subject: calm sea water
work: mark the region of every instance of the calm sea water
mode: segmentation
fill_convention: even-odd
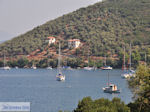
[[[102,88],[106,86],[108,77],[107,78],[108,71],[96,70],[96,71],[74,70],[64,70],[63,72],[66,76],[66,81],[64,82],[58,82],[55,77],[57,72],[57,70],[53,69],[54,70],[39,69],[35,70],[31,69],[12,69],[8,71],[2,70],[0,70],[0,102],[31,102],[31,112],[58,112],[58,110],[68,110],[70,111],[76,108],[79,100],[81,100],[83,97],[90,96],[94,99],[102,98],[102,97],[106,98],[111,99],[114,97],[118,97],[122,99],[125,103],[129,103],[132,99],[132,94],[128,87],[127,81],[126,80],[121,78],[120,73],[121,75],[121,70],[111,70],[110,73],[110,82],[113,83],[117,84],[119,89],[121,89],[121,93],[119,94],[112,94],[104,93],[102,89]]]

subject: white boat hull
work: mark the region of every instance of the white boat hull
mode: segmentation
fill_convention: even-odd
[[[100,69],[105,70],[112,70],[112,67],[103,67]]]
[[[65,80],[65,76],[61,76],[63,75],[59,76],[56,76],[56,80],[59,81],[64,81]]]
[[[9,70],[12,69],[8,66],[4,67],[1,68],[1,69],[5,70]]]
[[[52,67],[47,67],[47,69],[52,70]]]
[[[130,77],[128,73],[123,73],[125,74],[121,74],[122,79],[123,78],[127,78],[126,79]]]
[[[37,69],[37,67],[33,66],[32,69]]]
[[[106,93],[120,93],[120,90],[112,90],[114,91],[110,90],[109,90],[105,88],[103,88],[103,91]]]
[[[121,74],[121,77],[127,79],[132,78],[130,77],[135,77],[135,74],[129,73],[124,73],[126,74]]]
[[[103,88],[103,91],[106,93],[120,93],[120,91],[121,90],[117,89],[117,86],[113,84],[111,84],[108,86]]]
[[[93,70],[95,68],[91,67],[84,67],[84,70]]]

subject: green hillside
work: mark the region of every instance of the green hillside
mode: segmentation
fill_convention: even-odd
[[[122,50],[122,46],[124,45],[129,48],[129,42],[131,41],[133,46],[141,46],[135,48],[139,48],[145,44],[150,45],[150,0],[103,0],[103,1],[87,7],[86,8],[82,8],[78,10],[58,18],[54,20],[49,21],[42,25],[37,27],[30,31],[0,45],[0,50],[1,54],[4,49],[9,54],[13,55],[24,54],[28,54],[33,51],[37,49],[43,50],[47,44],[45,40],[49,36],[54,36],[57,38],[62,38],[63,44],[63,48],[67,47],[67,40],[71,38],[77,38],[81,40],[86,45],[90,46],[90,50],[92,55],[100,56],[105,55],[108,51],[114,54],[118,54]],[[85,47],[80,50],[84,51]],[[79,52],[82,53],[84,52]]]

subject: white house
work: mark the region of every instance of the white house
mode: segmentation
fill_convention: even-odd
[[[55,43],[56,40],[55,37],[47,37],[49,45],[53,43]]]
[[[72,39],[68,40],[68,47],[71,48],[78,48],[80,45],[80,40],[78,39]]]

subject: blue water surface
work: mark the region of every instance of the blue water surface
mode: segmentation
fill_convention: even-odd
[[[107,85],[108,77],[108,71],[98,70],[94,71],[76,70],[64,70],[63,72],[66,76],[66,81],[62,82],[60,82],[56,81],[56,77],[57,71],[56,69],[51,70],[43,69],[35,69],[37,70],[29,69],[12,69],[7,71],[3,70],[0,70],[0,102],[31,102],[31,112],[57,112],[60,110],[67,110],[71,111],[77,107],[78,101],[87,96],[91,96],[92,99],[96,99],[104,97],[105,98],[111,99],[114,97],[118,97],[122,99],[125,103],[128,103],[132,101],[132,97],[133,95],[129,89],[128,84],[126,80],[121,78],[120,73],[121,75],[121,70],[113,70],[109,71],[110,76],[109,78],[111,83],[115,83],[121,91],[121,93],[119,94],[112,94],[104,93],[102,89],[104,87]]]

